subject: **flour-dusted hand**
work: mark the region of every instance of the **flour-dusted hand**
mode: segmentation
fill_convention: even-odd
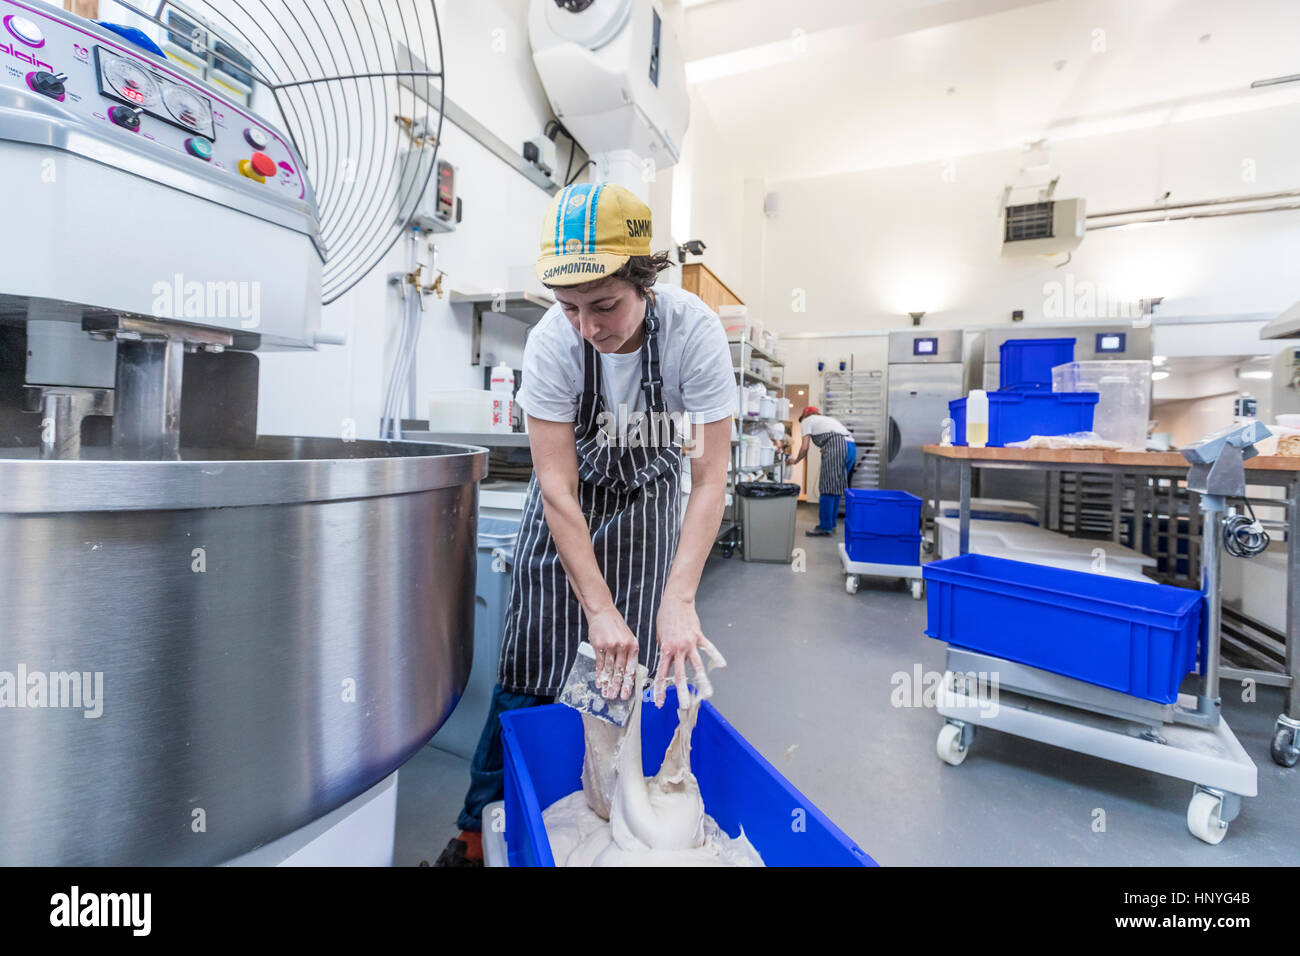
[[[693,600],[686,601],[665,596],[656,620],[656,631],[659,644],[659,663],[654,685],[654,699],[657,707],[663,707],[667,682],[672,678],[677,690],[679,708],[688,707],[691,702],[686,673],[686,662],[691,664],[696,689],[703,700],[712,696],[712,687],[708,675],[708,668],[725,666],[727,662],[703,634]],[[700,655],[700,649],[711,659],[707,668]]]
[[[635,689],[639,647],[636,636],[628,627],[623,617],[615,607],[588,618],[588,639],[596,655],[596,682],[606,699],[620,698],[627,701]]]

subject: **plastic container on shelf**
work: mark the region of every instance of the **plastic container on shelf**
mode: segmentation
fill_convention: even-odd
[[[1063,393],[1040,391],[999,391],[987,394],[989,406],[988,447],[1001,447],[1010,442],[1023,440],[1035,435],[1051,436],[1090,431],[1093,427],[1093,415],[1099,396],[1094,392]],[[950,415],[954,422],[953,445],[966,445],[966,397],[949,402]]]
[[[1159,703],[1175,702],[1181,681],[1196,665],[1203,599],[1198,591],[974,554],[928,563],[923,569],[927,598],[927,635],[959,647],[993,655]]]
[[[430,431],[462,432],[488,432],[492,429],[494,402],[500,400],[503,396],[484,389],[459,388],[435,390],[430,393],[429,406],[429,427]]]
[[[789,399],[783,398],[778,398],[776,402],[775,418],[780,421],[784,421],[788,420],[790,416],[791,406]]]
[[[1117,360],[1074,361],[1052,368],[1052,387],[1054,392],[1095,392],[1100,395],[1093,418],[1093,429],[1101,438],[1118,442],[1127,450],[1145,450],[1152,392],[1151,378],[1152,366],[1149,361]]]
[[[763,337],[764,333],[763,322],[756,318],[750,317],[749,322],[749,337],[751,344],[762,348]]]
[[[776,400],[772,397],[764,395],[760,400],[760,406],[759,417],[766,419],[771,419],[776,418],[777,406]]]
[[[1076,338],[1040,338],[1036,339],[1009,339],[1000,345],[1000,389],[1049,390],[1052,386],[1052,368],[1073,361]]]
[[[759,447],[759,465],[765,467],[775,465],[775,447],[770,444],[761,444]]]
[[[986,390],[974,389],[967,395],[966,408],[966,438],[970,447],[985,447],[988,442],[989,404]]]
[[[731,837],[743,831],[768,866],[873,866],[875,862],[772,766],[722,716],[710,702],[702,703],[691,741],[691,766],[706,810]],[[506,843],[510,866],[555,866],[542,814],[550,804],[580,789],[585,743],[580,713],[561,703],[506,712],[501,719],[505,772]],[[644,706],[641,725],[645,773],[653,776],[677,726],[676,689],[669,686],[664,707]],[[791,808],[797,808],[800,826],[791,826]]]
[[[716,310],[722,323],[728,339],[735,340],[740,340],[745,337],[748,324],[748,315],[747,308],[742,305],[723,305]]]
[[[922,499],[905,491],[878,489],[856,489],[850,488],[845,490],[845,521],[846,533],[863,532],[874,534],[910,534],[919,533]]]

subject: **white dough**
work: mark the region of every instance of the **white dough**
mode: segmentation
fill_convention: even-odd
[[[764,866],[762,859],[744,835],[731,839],[704,810],[698,782],[690,768],[690,742],[701,699],[695,694],[689,708],[678,710],[678,725],[658,773],[649,779],[643,776],[640,720],[643,697],[639,695],[625,729],[583,714],[586,747],[582,777],[583,789],[558,800],[544,811],[543,818],[556,866]],[[641,667],[639,676],[643,681],[646,671]]]

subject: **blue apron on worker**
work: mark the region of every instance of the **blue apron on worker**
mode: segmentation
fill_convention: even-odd
[[[574,426],[579,475],[578,498],[589,529],[595,557],[622,617],[639,642],[639,660],[654,674],[658,661],[655,621],[666,580],[676,552],[680,530],[681,436],[673,429],[670,442],[661,442],[659,424],[668,421],[659,366],[658,317],[647,297],[642,355],[642,388],[652,437],[648,443],[613,441],[602,425],[612,420],[603,402],[601,365],[597,351],[584,339],[584,385]],[[557,695],[587,631],[586,617],[569,583],[547,524],[536,473],[529,482],[512,574],[511,600],[503,637],[497,682],[508,692],[546,696]]]

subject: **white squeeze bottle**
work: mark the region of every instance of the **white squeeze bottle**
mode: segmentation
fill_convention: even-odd
[[[493,367],[490,378],[490,391],[492,395],[492,417],[491,432],[508,433],[513,430],[513,399],[515,379],[513,370],[503,362]]]
[[[968,396],[966,404],[966,442],[969,447],[978,448],[986,447],[988,439],[989,405],[986,390],[972,389]]]

